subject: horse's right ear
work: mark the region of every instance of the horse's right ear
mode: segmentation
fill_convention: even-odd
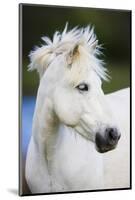
[[[66,57],[66,59],[69,67],[70,66],[71,66],[75,60],[79,55],[79,45],[77,45],[79,44],[75,45],[73,49],[70,51],[68,53]]]
[[[45,71],[51,62],[54,58],[54,54],[50,51],[51,50],[47,48],[43,46],[44,47],[37,48],[33,51],[31,51],[29,55],[30,61],[31,62],[29,66],[28,66],[31,71],[36,69],[39,74],[40,78],[40,80],[43,75]]]

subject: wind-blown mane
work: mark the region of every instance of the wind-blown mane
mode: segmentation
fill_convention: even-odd
[[[76,27],[69,31],[67,31],[67,23],[62,33],[58,31],[56,31],[54,35],[52,40],[46,36],[41,38],[46,43],[39,47],[35,47],[35,50],[30,52],[29,56],[31,62],[29,66],[29,70],[34,70],[35,68],[38,72],[40,76],[40,78],[42,77],[45,71],[52,62],[55,59],[60,55],[64,55],[66,59],[67,63],[67,65],[72,65],[76,63],[76,65],[75,66],[71,68],[71,73],[75,78],[77,72],[79,71],[78,75],[79,74],[81,74],[84,64],[89,65],[97,74],[100,78],[104,80],[108,80],[108,77],[106,68],[104,68],[104,62],[98,57],[101,53],[100,48],[101,50],[101,45],[98,45],[98,41],[94,32],[94,28],[89,26],[88,26],[84,28],[80,28]],[[77,63],[75,62],[79,59]]]

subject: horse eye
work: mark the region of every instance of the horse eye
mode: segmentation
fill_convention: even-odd
[[[76,88],[80,90],[81,91],[88,91],[88,85],[84,83],[81,84],[76,87]]]

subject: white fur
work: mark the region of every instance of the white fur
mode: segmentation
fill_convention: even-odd
[[[36,106],[33,121],[33,126],[31,139],[28,150],[26,164],[26,179],[32,193],[36,193],[69,191],[84,190],[129,187],[129,101],[129,95],[128,90],[120,91],[116,93],[108,95],[104,95],[101,86],[101,79],[107,79],[106,70],[102,65],[104,63],[97,58],[97,54],[99,54],[99,47],[93,30],[88,27],[83,29],[74,29],[68,32],[66,27],[62,34],[56,32],[52,41],[47,37],[42,38],[48,44],[39,48],[30,54],[31,62],[30,69],[37,69],[40,76],[40,83],[38,91]],[[95,146],[95,134],[100,131],[103,135],[105,128],[114,126],[121,131],[122,136],[116,150],[103,154],[97,152]],[[84,82],[89,85],[89,91],[81,93],[76,87],[79,84]]]

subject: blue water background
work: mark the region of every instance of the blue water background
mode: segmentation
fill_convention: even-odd
[[[21,139],[22,147],[22,152],[24,157],[26,156],[27,150],[31,135],[32,129],[32,122],[34,111],[36,98],[33,96],[25,96],[23,97],[22,106],[22,135]]]

